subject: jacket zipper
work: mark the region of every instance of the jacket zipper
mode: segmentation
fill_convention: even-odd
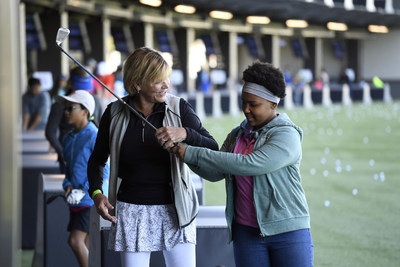
[[[142,142],[144,143],[145,128],[145,122],[142,121]]]

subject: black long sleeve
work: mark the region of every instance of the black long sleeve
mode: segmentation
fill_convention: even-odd
[[[91,197],[94,191],[102,188],[103,181],[104,167],[108,159],[110,153],[109,148],[109,131],[111,119],[111,110],[109,105],[101,118],[99,125],[98,133],[94,149],[88,162],[88,167],[87,171],[89,184],[89,194]]]
[[[218,144],[208,131],[203,127],[200,120],[189,103],[183,99],[181,99],[180,104],[180,108],[182,124],[185,129],[186,129],[187,133],[187,138],[185,142],[189,145],[209,148],[213,150],[218,150]]]

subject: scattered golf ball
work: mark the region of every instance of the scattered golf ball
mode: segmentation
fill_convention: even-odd
[[[342,171],[342,167],[340,166],[336,166],[336,169],[335,169],[337,173],[341,173]]]
[[[329,207],[330,205],[330,201],[329,200],[325,200],[324,205],[325,207]]]
[[[355,187],[352,191],[353,196],[354,195],[357,195],[358,191]]]
[[[379,174],[380,178],[380,179],[383,183],[385,180],[385,176],[384,172],[380,172],[380,176]]]
[[[351,165],[346,165],[346,171],[349,171],[347,172],[351,171]]]

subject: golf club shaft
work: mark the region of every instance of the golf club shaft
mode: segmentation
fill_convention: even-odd
[[[78,61],[66,52],[61,46],[61,45],[56,44],[64,54],[65,54],[72,60],[77,64],[86,72],[100,84],[109,92],[116,98],[120,101],[126,106],[137,116],[144,122],[148,124],[149,126],[155,130],[157,130],[157,128],[145,118],[137,111],[130,106],[122,99],[118,96],[111,90],[102,82],[94,75],[88,70]]]

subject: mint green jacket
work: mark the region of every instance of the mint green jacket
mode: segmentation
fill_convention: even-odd
[[[304,191],[301,185],[300,164],[302,157],[301,143],[302,139],[302,130],[293,123],[286,114],[281,114],[258,130],[253,152],[247,155],[237,154],[232,153],[238,138],[245,128],[247,121],[243,121],[240,126],[232,130],[228,135],[220,151],[214,151],[204,148],[188,146],[185,155],[184,160],[192,170],[205,179],[213,182],[225,179],[227,196],[226,205],[226,217],[230,235],[230,242],[232,239],[232,225],[234,217],[234,200],[235,182],[234,175],[243,176],[253,176],[254,186],[253,196],[257,219],[262,236],[268,236],[296,230],[310,228],[310,221],[308,207]]]

